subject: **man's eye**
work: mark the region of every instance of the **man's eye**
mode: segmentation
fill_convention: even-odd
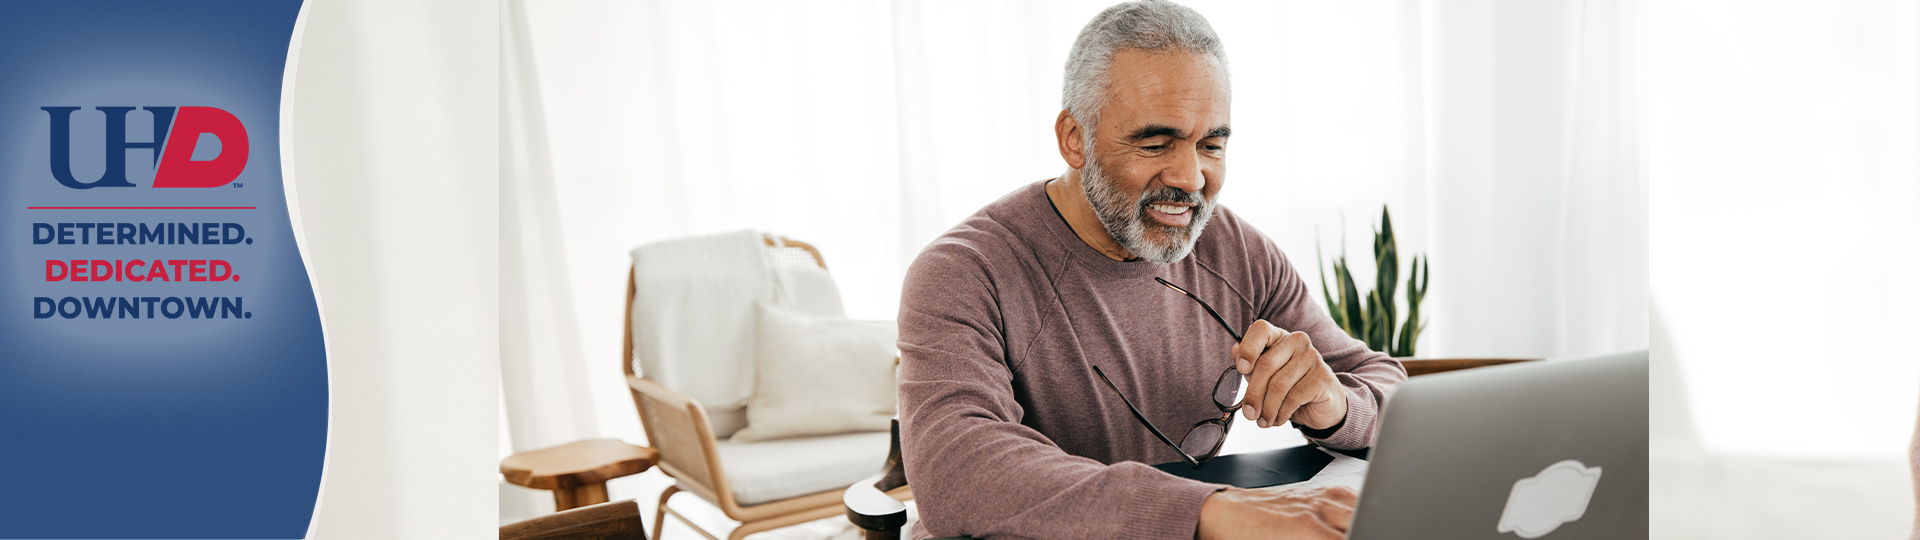
[[[1142,149],[1151,152],[1159,152],[1163,151],[1168,147],[1165,145],[1152,145],[1142,147]]]

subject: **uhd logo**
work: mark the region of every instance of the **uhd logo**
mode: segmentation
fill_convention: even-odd
[[[197,106],[181,107],[138,107],[152,115],[153,135],[150,142],[129,142],[127,136],[127,115],[136,107],[94,107],[105,115],[106,166],[102,178],[89,182],[80,182],[72,173],[69,148],[71,114],[82,107],[40,107],[50,115],[50,159],[53,176],[62,185],[76,189],[103,187],[135,187],[126,177],[126,151],[132,149],[151,149],[155,164],[153,186],[157,188],[223,186],[237,178],[245,168],[249,153],[248,139],[244,126],[233,114],[217,108]],[[204,133],[217,138],[220,148],[218,155],[208,160],[193,160],[194,151]]]

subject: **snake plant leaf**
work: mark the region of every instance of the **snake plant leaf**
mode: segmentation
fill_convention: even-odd
[[[1419,306],[1425,294],[1428,281],[1430,277],[1430,260],[1424,260],[1416,255],[1413,261],[1408,282],[1408,302],[1409,306],[1407,319],[1400,332],[1400,341],[1394,356],[1413,356],[1418,337],[1425,324],[1421,319]]]
[[[1428,290],[1428,286],[1430,278],[1430,257],[1422,261],[1416,257],[1416,264],[1420,266],[1420,270],[1419,274],[1420,282],[1414,296],[1416,302],[1423,299]],[[1412,279],[1409,279],[1409,286],[1412,287]]]
[[[1376,235],[1375,250],[1377,274],[1376,279],[1376,289],[1380,292],[1383,314],[1387,323],[1387,333],[1391,335],[1393,322],[1398,320],[1394,303],[1396,284],[1398,280],[1398,269],[1397,248],[1392,229],[1390,217],[1383,205],[1381,226]]]
[[[1347,325],[1344,319],[1345,311],[1340,309],[1339,304],[1328,288],[1326,276],[1326,272],[1320,272],[1319,279],[1328,314],[1344,331]],[[1320,243],[1317,238],[1315,243],[1316,251],[1316,268],[1324,268],[1325,266],[1321,251]]]
[[[1364,327],[1365,315],[1362,310],[1361,296],[1345,264],[1341,264],[1336,267],[1339,275],[1339,282],[1342,288],[1342,302],[1345,309],[1348,325],[1345,329],[1349,334],[1357,338],[1364,339]]]
[[[1367,311],[1369,316],[1366,321],[1363,341],[1367,342],[1368,348],[1377,350],[1381,348],[1380,331],[1381,321],[1379,315],[1379,300],[1378,291],[1370,291],[1367,298]]]
[[[1405,323],[1401,328],[1395,350],[1391,354],[1395,356],[1412,356],[1413,345],[1417,337],[1417,327],[1420,316],[1418,301],[1412,296],[1412,285],[1409,289],[1409,307]]]
[[[1413,275],[1409,276],[1408,285],[1408,297],[1410,308],[1417,310],[1417,306],[1423,299],[1428,290],[1428,283],[1430,279],[1430,258],[1423,260],[1417,256],[1412,264]]]
[[[1343,288],[1342,297],[1342,306],[1347,315],[1348,326],[1347,331],[1352,335],[1364,335],[1365,313],[1361,298],[1357,292],[1357,284],[1352,277],[1349,265],[1343,255],[1340,266],[1340,277],[1339,286]]]

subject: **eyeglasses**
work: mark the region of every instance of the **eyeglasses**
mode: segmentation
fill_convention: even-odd
[[[1096,364],[1093,371],[1121,398],[1135,418],[1148,428],[1158,439],[1176,450],[1182,459],[1195,469],[1199,469],[1218,453],[1232,424],[1232,417],[1241,405],[1244,398],[1241,386],[1242,378],[1231,363],[1217,379],[1212,391],[1212,400],[1222,413],[1221,417],[1204,420],[1194,424],[1178,442],[1170,438],[1145,417],[1141,411],[1123,394]],[[1233,337],[1237,344],[1243,338],[1211,306],[1188,291],[1156,276],[1155,281],[1194,300]]]

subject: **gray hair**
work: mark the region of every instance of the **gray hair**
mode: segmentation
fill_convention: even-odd
[[[1061,105],[1086,129],[1088,139],[1099,122],[1100,107],[1107,101],[1110,86],[1109,71],[1115,54],[1121,50],[1163,51],[1176,50],[1189,53],[1208,55],[1220,63],[1224,77],[1226,73],[1226,57],[1219,38],[1205,18],[1193,9],[1164,0],[1139,0],[1114,5],[1101,12],[1083,28],[1074,43],[1067,60]]]

